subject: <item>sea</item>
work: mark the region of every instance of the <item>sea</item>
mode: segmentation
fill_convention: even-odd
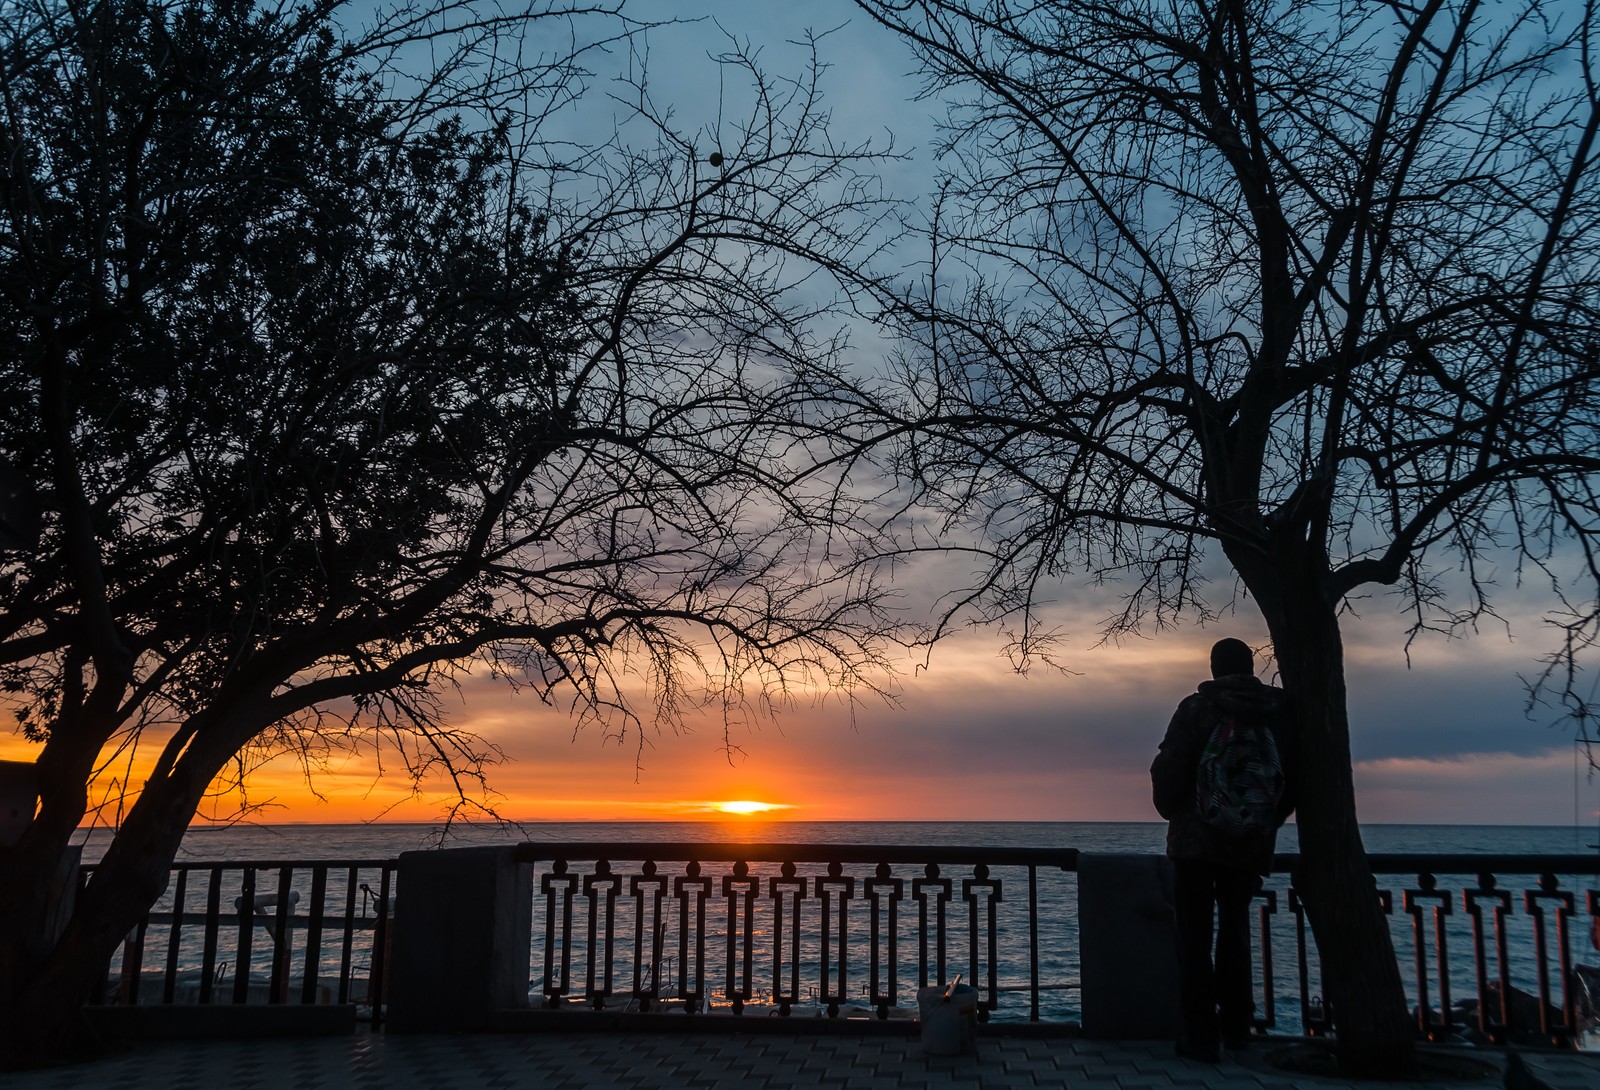
[[[714,821],[586,822],[529,822],[498,825],[401,823],[196,825],[186,833],[178,861],[370,859],[390,858],[403,851],[529,841],[665,841],[998,847],[1075,848],[1083,852],[1162,853],[1166,824],[1158,822],[993,822],[856,821],[806,822],[736,818]],[[1361,827],[1368,853],[1523,854],[1600,854],[1600,829],[1590,826],[1416,825],[1376,824]],[[97,861],[112,835],[104,828],[80,832],[84,862]],[[1280,832],[1278,851],[1298,852],[1297,829],[1292,822]]]
[[[741,817],[718,821],[544,822],[496,825],[360,824],[243,824],[193,827],[184,838],[178,862],[284,863],[322,861],[348,863],[388,860],[408,851],[525,842],[664,842],[1077,849],[1081,852],[1162,854],[1166,825],[1156,822],[784,822]],[[1600,833],[1595,828],[1566,826],[1368,825],[1361,832],[1370,854],[1531,855],[1600,856]],[[1416,885],[1416,875],[1379,875],[1379,885],[1392,893],[1391,932],[1409,995],[1416,996],[1415,952],[1419,929],[1437,965],[1437,928],[1445,928],[1454,999],[1476,996],[1471,919],[1463,909],[1461,890],[1474,884],[1472,877],[1440,878],[1452,908],[1413,916],[1404,912],[1404,890]],[[1081,1017],[1076,874],[1038,874],[1043,1018],[1071,1020]],[[1268,879],[1275,914],[1255,924],[1271,928],[1274,987],[1270,1000],[1277,1032],[1299,1032],[1302,1008],[1297,966],[1297,921],[1291,912],[1287,876]],[[1027,877],[1013,874],[999,916],[1003,945],[997,963],[1005,1004],[994,1013],[997,1020],[1025,1019],[1026,941],[1006,945],[1005,932],[1026,938]],[[1539,880],[1531,875],[1502,875],[1501,885],[1512,892],[1507,951],[1514,986],[1535,991],[1539,974],[1533,921],[1523,897]],[[1567,923],[1573,964],[1600,967],[1600,933],[1591,938],[1590,891],[1600,889],[1600,876],[1563,876],[1562,888],[1572,892],[1575,918]],[[546,955],[549,927],[538,917],[545,897],[536,896],[531,951],[530,1002],[537,1004],[547,994]],[[581,923],[568,935],[574,992],[581,995],[587,945]],[[97,861],[110,838],[107,830],[80,833],[84,863]],[[966,925],[953,915],[953,962],[963,964]],[[1296,828],[1290,823],[1280,834],[1279,852],[1298,852]],[[726,936],[708,933],[708,949],[718,958]],[[620,898],[619,934],[627,934],[627,910]],[[630,972],[626,950],[618,967],[619,982]],[[770,865],[752,865],[752,874],[777,873]],[[900,971],[902,983],[916,978],[909,964]],[[894,873],[919,874],[921,869],[899,866]],[[1600,1047],[1590,1032],[1581,1047]],[[808,935],[806,945],[814,948],[819,936]],[[859,966],[866,954],[851,954]],[[1557,967],[1553,949],[1547,965]]]

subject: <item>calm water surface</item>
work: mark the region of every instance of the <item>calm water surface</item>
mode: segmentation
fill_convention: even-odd
[[[1005,822],[784,822],[736,819],[727,821],[534,823],[500,826],[456,825],[446,832],[439,825],[398,823],[246,825],[191,828],[183,843],[180,861],[279,859],[376,859],[424,848],[532,841],[711,841],[718,842],[1070,848],[1100,852],[1163,852],[1165,823]],[[1370,825],[1363,828],[1364,844],[1371,853],[1567,854],[1596,852],[1597,830],[1568,826]],[[85,862],[100,858],[110,834],[97,830],[82,835]],[[1280,852],[1298,851],[1296,828],[1291,822],[1279,837]]]

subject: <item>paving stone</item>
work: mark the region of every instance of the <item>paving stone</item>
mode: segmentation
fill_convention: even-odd
[[[1055,1074],[1059,1071],[1051,1060],[1042,1058],[1036,1059],[1017,1057],[1008,1057],[1001,1062],[1001,1069],[1008,1074],[1021,1074],[1028,1075]]]
[[[1342,1081],[1293,1076],[1265,1069],[1253,1054],[1247,1067],[1231,1060],[1215,1067],[1178,1060],[1164,1043],[982,1039],[977,1057],[926,1057],[915,1040],[795,1036],[704,1037],[695,1039],[614,1034],[386,1037],[362,1032],[347,1038],[258,1042],[171,1042],[146,1044],[109,1058],[0,1078],[6,1090],[80,1090],[85,1087],[131,1090],[257,1090],[345,1090],[428,1090],[466,1086],[550,1090],[644,1090],[663,1085],[710,1090],[774,1090],[819,1085],[860,1090],[1216,1090],[1346,1090]],[[1600,1054],[1528,1053],[1528,1065],[1557,1090],[1600,1090]],[[1416,1090],[1400,1084],[1368,1083],[1349,1090]],[[1474,1086],[1497,1090],[1497,1076]],[[1480,1053],[1498,1065],[1498,1053]]]

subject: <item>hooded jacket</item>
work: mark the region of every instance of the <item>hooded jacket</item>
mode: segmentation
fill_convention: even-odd
[[[1153,800],[1160,815],[1168,820],[1167,855],[1173,859],[1196,860],[1268,874],[1275,849],[1276,831],[1294,810],[1292,791],[1295,750],[1293,734],[1286,717],[1284,692],[1242,672],[1204,682],[1176,709],[1151,769]],[[1266,722],[1276,742],[1287,783],[1272,832],[1243,836],[1234,836],[1209,826],[1200,816],[1196,800],[1196,783],[1200,756],[1219,717],[1218,708],[1228,708],[1238,719]]]

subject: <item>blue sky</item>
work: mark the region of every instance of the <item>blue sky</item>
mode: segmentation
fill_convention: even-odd
[[[1153,820],[1146,772],[1171,710],[1205,675],[1207,646],[1227,634],[1264,646],[1264,630],[1247,601],[1211,628],[1183,626],[1114,646],[1098,646],[1099,620],[1114,607],[1114,592],[1065,585],[1051,618],[1067,633],[1066,674],[1038,668],[1023,677],[1010,670],[994,633],[967,632],[936,649],[925,664],[905,660],[898,707],[869,703],[850,709],[837,699],[792,707],[777,722],[736,728],[730,755],[720,726],[617,743],[595,728],[574,733],[571,719],[486,681],[467,685],[457,717],[504,747],[510,760],[493,775],[505,815],[523,820],[696,816],[714,800],[761,799],[797,819]],[[1547,712],[1527,718],[1518,674],[1531,672],[1543,644],[1539,596],[1508,577],[1498,602],[1508,623],[1463,639],[1423,639],[1406,651],[1404,621],[1383,598],[1365,601],[1345,625],[1353,748],[1361,818],[1368,822],[1594,824],[1600,811],[1600,787],[1586,774],[1568,729]],[[884,181],[898,197],[921,201],[932,188],[935,103],[914,100],[920,85],[909,52],[844,0],[699,0],[637,5],[643,17],[705,16],[701,22],[660,28],[650,35],[650,87],[686,130],[715,131],[720,85],[724,115],[738,112],[737,89],[721,85],[709,55],[726,49],[726,33],[752,41],[773,73],[798,72],[807,53],[795,44],[807,28],[832,31],[821,42],[833,131],[845,142],[889,139],[908,158],[885,166]],[[323,789],[344,799],[337,814],[300,802],[281,818],[316,821],[361,816],[349,798],[375,812],[388,797],[364,768],[333,770]],[[606,83],[598,78],[584,124],[604,122]],[[860,364],[872,367],[873,334],[862,331]]]
[[[752,778],[775,752],[791,763],[797,748],[864,792],[914,799],[916,783],[927,785],[928,809],[905,818],[942,818],[950,799],[971,796],[976,817],[1149,818],[1146,768],[1171,708],[1204,674],[1204,649],[1214,638],[1234,633],[1263,646],[1261,625],[1245,601],[1232,624],[1174,631],[1123,646],[1095,648],[1098,620],[1112,605],[1079,588],[1065,589],[1062,622],[1076,651],[1067,660],[1075,676],[1035,669],[1027,678],[1009,672],[995,636],[973,633],[933,653],[929,669],[904,677],[902,708],[858,708],[853,729],[841,723],[838,706],[794,710],[777,729],[758,730],[742,743]],[[1509,624],[1460,640],[1424,639],[1405,650],[1404,624],[1384,599],[1367,600],[1346,624],[1352,740],[1363,818],[1372,821],[1571,823],[1575,808],[1594,820],[1598,788],[1574,769],[1575,752],[1569,727],[1552,725],[1550,712],[1526,716],[1519,674],[1532,671],[1543,642],[1537,594],[1511,586],[1498,599]],[[844,0],[793,3],[705,1],[644,6],[641,12],[706,15],[706,22],[657,30],[651,47],[652,85],[685,123],[716,108],[715,68],[705,54],[723,49],[724,32],[753,41],[774,73],[803,62],[804,53],[792,44],[807,28],[832,31],[821,42],[834,129],[848,140],[894,136],[895,147],[911,157],[884,172],[894,194],[916,201],[931,189],[935,102],[913,100],[921,86],[906,48]],[[661,738],[651,760],[667,765],[666,749],[700,751],[705,738]],[[572,749],[603,754],[597,739],[579,737]]]

